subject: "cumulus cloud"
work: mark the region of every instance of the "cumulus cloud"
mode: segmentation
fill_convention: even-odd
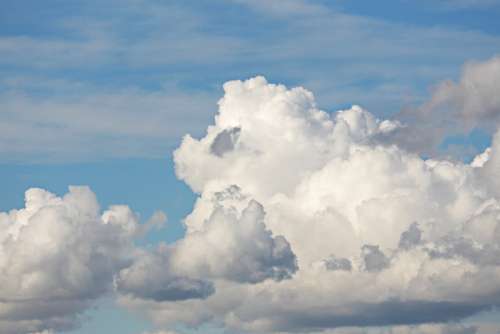
[[[50,330],[67,330],[77,325],[81,313],[92,305],[100,297],[114,290],[121,295],[129,298],[154,302],[179,301],[209,298],[215,291],[213,279],[253,284],[269,279],[279,281],[290,278],[297,269],[296,258],[285,238],[279,235],[274,236],[264,223],[265,213],[261,205],[239,193],[239,189],[234,187],[214,195],[214,207],[212,215],[196,230],[191,230],[183,239],[172,245],[161,244],[153,250],[137,247],[133,241],[166,221],[166,215],[159,210],[145,223],[141,224],[137,215],[127,205],[113,205],[101,213],[95,194],[87,187],[71,187],[66,195],[59,197],[43,189],[28,189],[25,198],[25,208],[0,213],[0,332],[5,333],[23,333]],[[244,207],[240,213],[235,206],[222,206],[239,199]]]
[[[472,164],[435,159],[425,159],[400,147],[393,133],[410,131],[408,126],[399,122],[378,119],[359,106],[329,114],[317,108],[313,94],[303,88],[292,88],[268,83],[262,76],[243,81],[231,81],[224,85],[225,95],[219,102],[219,111],[204,137],[199,140],[187,135],[174,154],[177,175],[200,195],[191,214],[185,218],[186,237],[170,247],[170,261],[173,270],[190,277],[204,277],[213,280],[215,290],[208,298],[158,302],[131,298],[121,298],[122,305],[145,312],[161,325],[214,323],[236,332],[319,332],[340,327],[391,326],[393,332],[474,333],[474,327],[435,325],[415,325],[455,321],[499,304],[500,300],[500,196],[497,184],[500,156],[500,134],[493,142],[491,149]]]
[[[215,208],[208,218],[199,229],[189,231],[185,237],[176,244],[173,253],[173,265],[181,271],[193,274],[200,277],[216,277],[243,283],[257,283],[267,279],[272,279],[278,281],[290,278],[297,269],[296,258],[287,240],[281,235],[273,236],[271,231],[266,228],[265,221],[265,213],[261,204],[251,199],[245,207],[239,213],[235,206],[224,207],[222,203],[215,203]]]
[[[117,280],[117,287],[119,292],[123,294],[129,294],[135,298],[148,299],[160,302],[169,300],[172,301],[185,300],[195,298],[206,298],[215,291],[211,282],[173,274],[170,269],[169,262],[170,254],[166,246],[161,246],[154,252],[142,252],[137,257],[133,265],[123,270],[120,274]]]
[[[230,186],[223,191],[215,193],[204,205],[212,205],[212,211],[206,220],[196,221],[197,211],[188,220],[195,221],[198,225],[190,225],[184,237],[172,245],[161,244],[153,251],[137,251],[134,262],[131,266],[122,270],[116,280],[117,290],[126,298],[138,300],[162,302],[175,301],[184,301],[192,299],[205,299],[213,295],[216,290],[213,280],[223,280],[240,283],[255,284],[269,279],[276,281],[290,279],[297,269],[296,257],[286,239],[279,235],[274,236],[265,226],[265,214],[262,205],[242,194],[237,186]]]
[[[193,210],[185,219],[186,236],[171,244],[161,244],[152,249],[135,247],[134,240],[165,223],[167,216],[159,211],[144,225],[127,205],[112,205],[102,213],[94,194],[87,187],[72,187],[64,197],[58,197],[42,189],[32,189],[27,192],[25,208],[0,214],[0,315],[0,329],[8,334],[70,329],[78,320],[78,315],[104,294],[114,289],[122,305],[149,315],[158,324],[167,328],[180,324],[197,326],[209,323],[235,332],[276,333],[336,331],[340,327],[391,326],[390,333],[475,333],[478,328],[428,324],[455,321],[499,305],[500,297],[500,133],[495,136],[489,149],[477,156],[471,164],[437,159],[426,159],[401,147],[398,134],[412,131],[410,126],[399,121],[379,119],[358,105],[330,114],[317,108],[313,94],[305,89],[270,84],[261,76],[244,81],[231,81],[224,85],[225,95],[219,102],[219,111],[204,137],[198,140],[187,134],[174,154],[177,175],[199,194]]]
[[[68,193],[60,197],[40,188],[32,188],[25,192],[25,208],[0,213],[0,295],[0,333],[52,333],[51,329],[58,330],[67,330],[77,325],[79,316],[83,311],[92,306],[97,299],[113,289],[113,281],[118,272],[132,265],[137,251],[133,239],[148,229],[163,223],[166,219],[166,215],[158,210],[146,224],[140,224],[138,216],[126,205],[114,205],[101,212],[95,194],[86,186],[70,186]]]

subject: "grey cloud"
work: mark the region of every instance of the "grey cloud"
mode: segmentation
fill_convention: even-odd
[[[211,152],[218,157],[222,157],[224,154],[233,150],[238,139],[241,129],[242,128],[236,127],[228,129],[221,130],[214,139],[210,147]]]
[[[286,279],[290,279],[297,270],[298,269],[297,262],[295,255],[292,251],[289,243],[283,236],[279,235],[272,240],[272,253],[270,258],[265,265],[268,269],[261,273],[253,280],[258,281],[265,279],[267,277],[271,278],[276,281],[280,281]]]
[[[375,245],[362,245],[362,256],[364,263],[364,270],[371,272],[376,272],[382,270],[386,268],[390,265],[390,259],[381,251],[379,246]]]
[[[316,310],[312,311],[304,310],[299,313],[289,313],[281,314],[273,324],[272,331],[279,332],[283,331],[294,332],[312,332],[321,331],[329,328],[350,327],[367,327],[380,326],[415,325],[429,323],[439,323],[452,322],[491,308],[482,304],[474,304],[445,302],[411,301],[394,300],[373,304],[363,303],[344,306],[342,310]],[[450,333],[462,333],[463,327],[457,332],[452,328]],[[474,328],[467,328],[465,334]]]
[[[449,235],[424,248],[432,258],[443,258],[447,259],[458,258],[463,258],[476,265],[481,266],[485,266],[492,265],[496,266],[500,265],[500,245],[497,243],[493,243],[479,244],[469,237]]]
[[[413,223],[409,226],[408,230],[404,231],[401,235],[399,243],[399,248],[407,250],[412,248],[419,244],[422,240],[422,232],[419,227],[418,223]]]
[[[351,271],[352,269],[352,265],[350,260],[345,258],[338,258],[334,256],[331,256],[331,257],[325,260],[324,261],[325,267],[329,270],[333,271],[338,270]]]
[[[395,117],[407,126],[403,129],[398,129],[385,140],[389,142],[397,142],[401,147],[427,155],[433,156],[439,154],[438,147],[447,136],[454,135],[464,135],[476,128],[480,128],[490,133],[496,130],[496,126],[500,120],[500,96],[497,91],[500,84],[500,58],[497,56],[481,62],[469,62],[464,65],[459,81],[455,82],[450,80],[442,82],[434,89],[432,97],[425,103],[417,108],[407,108]],[[470,148],[464,147],[460,153]]]
[[[165,247],[161,247],[153,252],[148,252],[144,251],[139,254],[131,266],[121,271],[117,279],[117,290],[122,294],[127,294],[137,298],[158,301],[176,301],[192,299],[207,298],[215,292],[213,284],[208,281],[177,275],[171,271],[168,251]]]
[[[138,285],[133,285],[128,282],[127,278],[123,279],[118,282],[118,289],[121,294],[129,294],[135,298],[158,301],[156,302],[169,301],[177,301],[193,299],[204,299],[215,293],[215,288],[211,282],[183,277],[168,277],[157,277],[158,281],[153,281],[149,278]]]
[[[214,198],[215,203],[221,203],[225,201],[226,200],[244,200],[246,197],[242,192],[241,188],[239,186],[235,185],[230,185],[230,186],[223,190],[224,191],[219,191],[214,193]]]

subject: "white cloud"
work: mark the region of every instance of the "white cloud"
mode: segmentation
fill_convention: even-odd
[[[174,246],[172,264],[178,271],[201,277],[212,277],[225,279],[243,283],[258,283],[270,278],[277,281],[291,278],[297,268],[296,259],[288,242],[283,236],[273,236],[271,231],[266,228],[265,221],[265,213],[261,204],[255,201],[244,198],[240,198],[244,204],[242,210],[238,210],[235,206],[230,205],[226,207],[227,203],[226,199],[220,197],[226,195],[232,196],[228,200],[235,200],[235,197],[241,196],[238,189],[232,186],[224,193],[218,193],[213,201],[214,208],[209,217],[200,225],[190,227],[186,236]]]
[[[211,280],[219,280],[240,283],[256,284],[268,280],[280,281],[290,279],[297,269],[296,258],[284,236],[274,236],[265,226],[265,212],[260,204],[242,195],[237,187],[233,186],[224,191],[214,194],[203,205],[212,206],[212,212],[206,220],[198,221],[190,227],[183,238],[171,245],[160,245],[153,251],[138,251],[133,265],[122,270],[116,280],[118,290],[124,297],[138,300],[162,302],[175,302],[210,298],[217,290]]]
[[[129,308],[149,314],[158,324],[169,325],[181,322],[192,326],[212,322],[234,332],[314,332],[347,326],[374,326],[437,323],[460,319],[497,305],[500,288],[500,210],[497,177],[500,152],[499,139],[494,140],[489,156],[484,156],[475,165],[434,159],[424,160],[390,142],[380,143],[381,138],[390,139],[391,131],[405,131],[400,124],[380,120],[358,106],[329,115],[317,108],[313,95],[303,88],[288,89],[281,85],[268,84],[262,76],[245,81],[232,81],[224,85],[225,95],[219,102],[219,112],[204,137],[199,140],[187,135],[174,155],[178,176],[200,195],[193,211],[185,220],[187,237],[174,246],[181,250],[184,243],[188,245],[185,255],[173,267],[188,274],[212,276],[216,291],[207,298],[160,303],[123,297],[119,301]],[[258,262],[252,267],[244,256],[239,264],[236,259],[253,252],[245,250],[247,243],[265,244],[267,237],[258,242],[260,233],[250,233],[258,225],[273,236],[283,235],[297,259],[298,271],[287,280],[260,280],[249,283],[240,279],[239,265],[254,269],[245,275],[260,271],[261,256],[251,259]],[[420,332],[449,333],[474,332],[475,328],[425,325]],[[243,213],[251,198],[259,203],[248,223]],[[223,134],[235,133],[239,134],[226,136],[222,150],[214,149]],[[253,250],[266,251],[272,264],[272,248],[267,246]],[[242,229],[233,240],[235,228]],[[236,265],[225,270],[226,262]],[[194,239],[199,232],[204,238]]]
[[[228,191],[214,194],[212,215],[190,230],[183,239],[172,245],[161,244],[153,250],[138,248],[133,241],[166,221],[166,215],[158,210],[146,223],[141,224],[136,214],[127,205],[112,205],[102,213],[94,193],[87,187],[70,187],[66,195],[59,197],[43,189],[33,188],[26,191],[25,208],[0,213],[0,324],[0,333],[15,334],[48,330],[68,330],[78,325],[81,314],[103,296],[114,291],[126,298],[147,302],[187,302],[198,299],[207,299],[216,292],[215,280],[253,284],[268,280],[279,281],[290,279],[297,269],[296,258],[284,236],[274,234],[265,226],[265,212],[260,204],[240,194],[238,189],[230,187]]]
[[[5,333],[23,333],[40,331],[45,334],[50,329],[63,330],[71,328],[78,323],[78,315],[94,304],[95,300],[112,290],[114,276],[122,269],[128,267],[132,262],[135,249],[133,238],[142,228],[136,215],[126,206],[113,206],[101,213],[95,194],[87,187],[72,187],[66,195],[59,197],[43,189],[33,188],[27,191],[25,197],[25,208],[6,212],[0,212],[0,299],[0,332]]]
[[[498,7],[500,4],[499,0],[444,0],[440,1],[437,1],[432,4],[441,9],[452,10],[475,9],[488,9],[492,7]]]
[[[186,236],[172,244],[159,246],[152,250],[136,248],[133,240],[165,222],[167,216],[159,212],[143,225],[129,207],[115,204],[102,213],[93,193],[87,187],[72,187],[66,196],[59,197],[38,188],[27,191],[25,208],[0,214],[0,266],[5,274],[0,277],[0,325],[3,332],[16,333],[69,329],[77,323],[79,315],[102,295],[115,290],[122,305],[146,313],[161,326],[216,324],[233,331],[266,332],[322,331],[345,326],[379,326],[442,322],[463,318],[496,305],[499,291],[500,215],[499,169],[500,134],[493,139],[492,147],[470,164],[433,159],[425,160],[390,143],[393,132],[404,132],[408,127],[398,122],[378,119],[359,106],[329,114],[318,109],[313,95],[305,89],[269,84],[262,76],[245,81],[226,82],[215,123],[200,140],[187,135],[174,156],[178,176],[200,195],[191,214],[185,218]],[[471,330],[459,326],[450,333]],[[435,333],[447,333],[440,326]]]

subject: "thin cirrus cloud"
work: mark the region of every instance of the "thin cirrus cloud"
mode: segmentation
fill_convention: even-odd
[[[79,84],[73,87],[61,88],[66,90],[65,95],[51,98],[41,98],[17,91],[2,94],[2,117],[4,121],[0,124],[0,151],[5,161],[36,161],[40,162],[78,160],[92,160],[111,157],[115,158],[138,157],[156,157],[163,156],[165,151],[174,144],[187,128],[196,133],[206,117],[199,112],[206,109],[206,105],[216,101],[207,93],[189,94],[172,87],[153,92],[137,89],[123,89],[116,91],[79,93]],[[57,91],[65,82],[56,82],[49,84]]]
[[[333,109],[353,103],[365,106],[377,115],[397,113],[402,106],[416,106],[426,99],[426,87],[445,78],[453,78],[459,65],[469,59],[486,59],[500,48],[500,38],[482,30],[436,24],[432,27],[415,26],[345,13],[338,8],[304,1],[289,0],[278,8],[265,1],[222,1],[214,3],[224,16],[202,8],[207,4],[189,4],[120,2],[119,10],[111,4],[101,7],[104,14],[96,13],[89,4],[63,6],[58,15],[32,20],[37,32],[17,30],[15,21],[0,38],[0,68],[4,74],[0,84],[2,157],[19,162],[50,160],[85,160],[132,157],[156,157],[177,144],[177,139],[184,133],[200,134],[213,111],[220,84],[228,79],[253,76],[260,73],[285,82],[304,85],[314,91],[320,104]],[[229,31],[226,26],[236,26]]]

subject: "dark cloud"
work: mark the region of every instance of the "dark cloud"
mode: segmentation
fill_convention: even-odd
[[[215,155],[220,157],[224,155],[224,154],[233,150],[238,139],[241,129],[242,128],[236,127],[228,129],[225,129],[218,134],[214,139],[210,147],[211,152]]]

